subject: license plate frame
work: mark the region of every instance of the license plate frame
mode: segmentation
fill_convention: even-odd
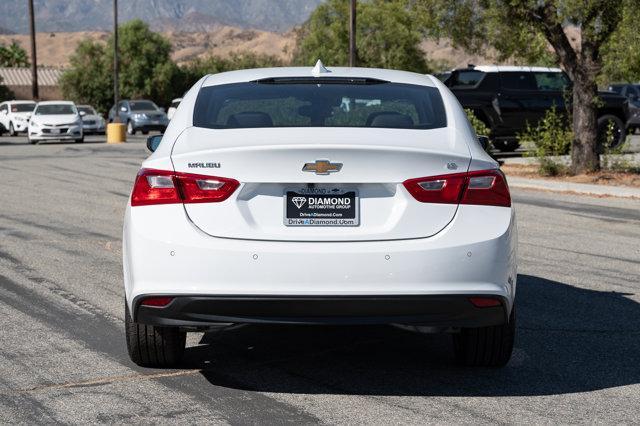
[[[354,188],[347,188],[339,186],[327,186],[315,187],[293,187],[285,188],[283,192],[283,222],[285,226],[296,227],[356,227],[360,225],[360,199],[358,190]],[[294,197],[299,197],[294,203]],[[308,201],[313,198],[312,202]]]

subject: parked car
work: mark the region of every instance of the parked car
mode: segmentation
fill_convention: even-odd
[[[144,134],[148,134],[148,132],[154,130],[164,132],[169,122],[166,113],[153,102],[148,100],[123,100],[118,103],[118,114],[121,122],[126,124],[128,134],[133,135],[139,130]],[[113,122],[116,115],[116,108],[114,105],[109,112],[109,122]]]
[[[613,84],[608,87],[609,91],[615,92],[627,98],[629,102],[629,119],[627,123],[628,128],[633,131],[640,129],[640,84]]]
[[[88,105],[78,105],[77,108],[82,119],[83,126],[83,130],[84,134],[105,134],[105,128],[106,126],[104,118],[99,114],[96,111],[92,106]]]
[[[13,100],[0,103],[0,135],[6,131],[12,136],[16,136],[20,133],[26,133],[29,119],[36,105],[36,103],[32,101],[25,101]]]
[[[182,98],[177,98],[172,100],[171,104],[167,111],[167,116],[169,120],[172,118],[182,100]]]
[[[471,109],[480,120],[490,129],[493,145],[503,151],[513,151],[519,146],[516,136],[526,129],[527,124],[534,126],[554,104],[560,113],[566,116],[567,106],[565,100],[571,100],[571,81],[563,71],[557,68],[510,66],[471,66],[467,68],[453,70],[448,77],[444,76],[444,82],[456,96],[464,108]],[[626,125],[629,113],[627,99],[614,93],[603,91],[598,93],[603,103],[598,109],[598,123],[599,141],[603,141],[607,132],[607,123],[613,123],[614,140],[609,142],[609,146],[614,147],[624,142],[626,135]]]
[[[207,76],[187,93],[164,135],[149,136],[147,146],[154,151],[139,170],[125,214],[123,240],[126,334],[129,357],[138,365],[167,367],[179,364],[187,331],[204,330],[227,323],[321,324],[416,324],[453,332],[457,359],[468,366],[502,366],[510,359],[515,331],[516,257],[516,221],[506,181],[496,162],[485,152],[456,99],[436,77],[398,71],[358,68],[325,68],[319,63],[316,67],[245,70]]]
[[[29,122],[28,127],[28,137],[29,143],[34,144],[40,141],[51,140],[72,140],[79,143],[84,142],[83,126],[81,117],[74,103],[69,101],[44,101],[37,103]]]

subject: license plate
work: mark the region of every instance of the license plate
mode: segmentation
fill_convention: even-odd
[[[54,134],[60,134],[60,129],[51,129],[51,133]]]
[[[326,187],[321,188],[298,188],[286,190],[284,196],[285,201],[284,224],[288,226],[359,226],[359,200],[357,190]]]
[[[160,121],[158,120],[152,120],[152,124],[160,124]]]

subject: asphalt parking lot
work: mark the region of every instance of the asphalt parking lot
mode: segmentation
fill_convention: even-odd
[[[508,366],[500,370],[459,368],[452,363],[449,335],[424,335],[391,327],[237,327],[205,334],[190,334],[184,365],[178,370],[140,369],[129,361],[124,343],[124,314],[121,269],[121,230],[123,213],[133,179],[146,152],[142,135],[121,146],[100,143],[104,137],[88,137],[84,144],[50,143],[32,146],[17,138],[0,137],[0,422],[41,423],[133,422],[158,423],[416,423],[434,422],[512,423],[637,422],[640,398],[640,201],[583,197],[519,190],[513,192],[519,223],[518,329],[514,355]]]

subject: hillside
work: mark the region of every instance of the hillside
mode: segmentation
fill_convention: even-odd
[[[173,59],[180,63],[199,57],[213,55],[225,56],[234,51],[241,52],[249,51],[254,53],[274,55],[286,60],[290,58],[291,52],[295,43],[293,34],[289,33],[285,34],[256,30],[247,30],[239,28],[226,26],[219,26],[208,32],[189,33],[183,32],[168,32],[164,34],[173,44]],[[36,38],[38,64],[44,66],[65,67],[79,42],[86,39],[104,42],[110,34],[106,32],[95,32],[76,32],[38,33]],[[9,44],[15,40],[26,50],[30,52],[29,39],[27,35],[0,35],[0,43]]]
[[[163,34],[173,43],[173,59],[181,64],[197,57],[213,55],[225,56],[232,52],[242,52],[249,51],[255,53],[273,55],[285,60],[289,60],[295,47],[295,37],[293,32],[279,33],[257,30],[250,30],[229,26],[218,25],[207,32],[192,32],[170,31]],[[94,31],[92,32],[73,32],[37,33],[38,64],[44,66],[64,67],[68,65],[69,59],[80,41],[87,38],[98,41],[105,41],[110,33]],[[470,55],[452,47],[446,39],[436,43],[430,40],[423,42],[421,46],[429,59],[447,63],[453,67],[465,66],[469,63],[481,64],[495,62],[491,56]],[[8,44],[14,40],[30,51],[28,35],[0,35],[0,43]]]
[[[251,28],[279,32],[287,31],[306,20],[309,15],[323,0],[137,0],[119,1],[119,20],[123,22],[136,18],[149,22],[155,31],[174,31],[197,32],[208,31],[217,26],[226,25],[247,29]],[[48,32],[71,31],[108,31],[113,27],[112,2],[101,0],[40,0],[35,2],[36,17],[36,27],[38,31]],[[28,32],[27,1],[3,0],[0,3],[0,28],[13,33],[23,34]]]

